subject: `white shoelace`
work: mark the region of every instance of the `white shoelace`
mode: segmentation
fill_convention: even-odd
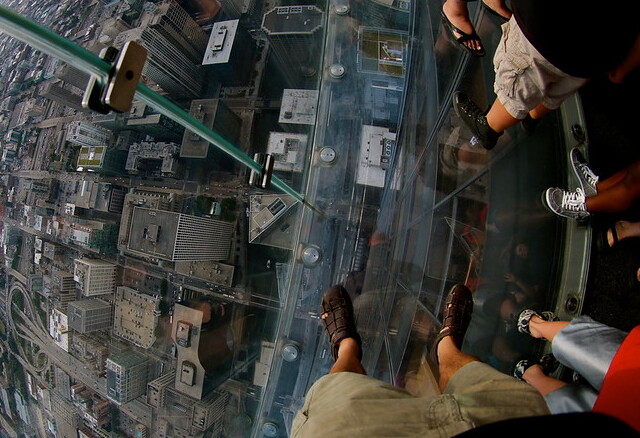
[[[564,209],[570,211],[586,211],[585,202],[585,196],[583,191],[581,188],[577,188],[575,192],[567,191],[563,191],[561,206]]]
[[[581,173],[588,183],[590,185],[594,187],[596,187],[597,184],[599,180],[599,177],[593,173],[593,171],[586,165],[580,162],[577,166]]]

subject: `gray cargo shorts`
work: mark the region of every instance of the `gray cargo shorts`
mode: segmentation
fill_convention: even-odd
[[[527,39],[519,27],[513,16],[509,21],[502,25],[502,36],[494,56],[494,64],[495,74],[494,91],[498,98],[510,115],[517,119],[523,120],[528,112],[540,104],[549,109],[557,109],[563,101],[574,93],[588,81],[588,79],[571,76],[563,72],[547,61]]]

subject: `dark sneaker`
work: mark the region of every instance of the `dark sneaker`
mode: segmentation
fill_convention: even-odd
[[[591,197],[597,195],[597,185],[599,178],[588,166],[582,154],[578,148],[573,148],[570,152],[570,163],[575,174],[586,197]]]
[[[487,150],[493,149],[497,143],[498,139],[503,133],[498,133],[489,126],[487,120],[486,115],[474,102],[469,99],[467,95],[461,92],[455,92],[453,96],[453,106],[456,113],[470,130],[480,144]],[[472,138],[471,143],[474,143]]]
[[[526,134],[530,136],[534,134],[537,127],[540,122],[540,119],[533,119],[528,113],[525,118],[526,119],[521,120],[520,125]]]
[[[590,214],[586,209],[586,198],[582,188],[577,188],[574,192],[557,188],[549,188],[544,192],[543,199],[543,204],[552,212],[560,216],[572,219],[583,220],[590,216]]]

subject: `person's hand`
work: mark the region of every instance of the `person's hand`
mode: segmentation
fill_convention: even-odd
[[[512,283],[516,282],[517,281],[517,277],[513,273],[509,272],[510,273],[505,273],[503,277],[505,282]]]

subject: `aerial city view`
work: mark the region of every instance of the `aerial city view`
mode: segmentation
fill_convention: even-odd
[[[127,42],[136,42],[148,52],[139,81],[217,135],[222,147],[185,128],[185,123],[135,96],[125,112],[87,105],[88,87],[96,79],[82,69],[0,31],[0,241],[2,245],[0,285],[0,437],[206,437],[287,436],[290,422],[315,375],[320,373],[300,351],[302,345],[318,348],[317,298],[325,282],[364,265],[364,245],[373,228],[394,147],[404,83],[409,2],[363,2],[350,18],[348,3],[244,0],[0,0],[2,6],[26,17],[96,55],[110,46],[120,51]],[[265,165],[258,173],[239,160],[237,154]],[[304,218],[320,210],[325,213],[313,227]],[[322,54],[328,48],[339,56],[326,65]],[[353,145],[338,161],[340,142]],[[323,170],[325,176],[308,176],[311,165]],[[291,279],[296,276],[304,287],[299,292]],[[353,17],[366,19],[370,26],[359,25]],[[365,206],[353,209],[354,198]]]

